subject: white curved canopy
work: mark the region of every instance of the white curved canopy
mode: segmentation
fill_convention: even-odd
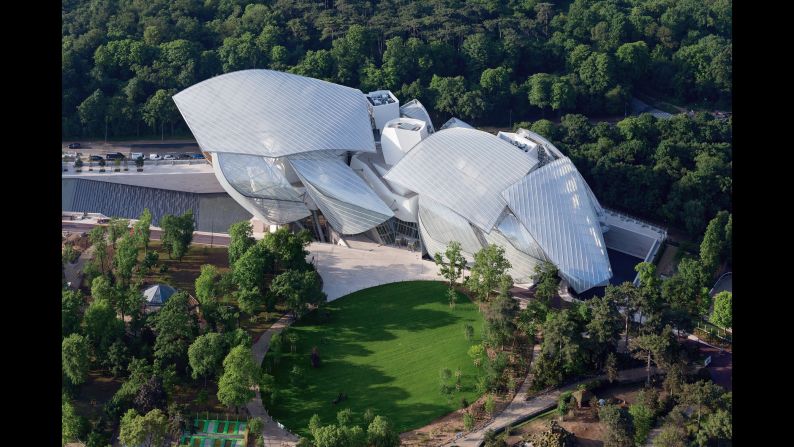
[[[366,97],[360,90],[316,79],[276,71],[255,69],[232,72],[203,81],[176,94],[172,97],[201,148],[208,152],[234,153],[275,157],[309,151],[328,150],[347,150],[365,152],[375,152],[374,140]]]
[[[551,260],[558,268],[560,273],[578,293],[607,282],[612,275],[606,247],[597,214],[591,202],[587,188],[572,163],[566,156],[535,170],[505,190],[502,195],[515,215],[539,244]]]
[[[420,142],[387,173],[384,178],[441,203],[467,219],[484,231],[489,232],[499,219],[506,204],[500,193],[528,173],[535,163],[512,145],[486,132],[465,128],[452,128],[436,132]]]
[[[315,153],[296,154],[286,158],[293,168],[313,200],[333,227],[342,234],[358,234],[373,228],[394,216],[393,212],[361,178],[335,154],[327,152],[313,152]]]

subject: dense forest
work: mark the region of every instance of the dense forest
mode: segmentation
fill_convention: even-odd
[[[252,68],[271,68],[323,79],[367,90],[389,88],[404,101],[418,97],[440,121],[454,115],[479,125],[499,125],[555,114],[622,115],[631,95],[639,92],[681,104],[731,108],[732,85],[732,9],[730,0],[585,0],[546,2],[531,0],[379,0],[279,0],[252,2],[245,0],[66,0],[62,1],[62,136],[71,137],[188,135],[188,131],[170,97],[174,93],[204,79],[230,71]]]
[[[613,126],[603,121],[593,125],[582,115],[565,115],[557,125],[547,120],[539,120],[532,123],[517,123],[547,137],[574,162],[603,205],[684,230],[692,239],[700,238],[710,220],[721,210],[732,211],[732,118],[718,119],[707,113],[699,113],[692,116],[681,114],[668,119],[658,119],[649,114],[626,118]]]

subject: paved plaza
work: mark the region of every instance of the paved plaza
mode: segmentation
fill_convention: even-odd
[[[388,283],[417,280],[441,280],[437,267],[433,262],[422,259],[419,251],[414,252],[401,248],[383,246],[373,242],[356,241],[347,247],[324,243],[313,243],[307,248],[310,252],[306,260],[313,263],[323,280],[323,291],[327,294],[329,302],[356,291]]]

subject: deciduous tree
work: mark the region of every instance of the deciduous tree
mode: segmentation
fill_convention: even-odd
[[[510,263],[505,257],[504,248],[498,245],[490,244],[474,254],[474,264],[471,269],[471,273],[466,283],[467,287],[474,292],[481,301],[485,301],[491,293],[498,287],[503,276],[507,275],[506,271],[511,267]]]
[[[447,246],[444,254],[436,253],[434,255],[434,261],[439,268],[439,275],[440,275],[449,281],[450,287],[454,287],[462,275],[467,262],[461,253],[460,243],[456,241],[451,241]],[[444,257],[446,257],[446,262],[444,262]]]
[[[155,409],[143,416],[139,415],[134,409],[130,409],[124,415],[121,420],[120,425],[119,440],[125,445],[131,446],[154,447],[158,447],[162,445],[166,438],[168,430],[168,421],[166,415],[159,409]]]
[[[189,210],[181,216],[165,215],[160,220],[160,226],[162,229],[161,241],[164,248],[169,252],[169,257],[181,260],[188,250],[193,238],[194,225],[193,210]]]
[[[229,228],[230,243],[228,248],[229,260],[229,265],[233,267],[238,259],[256,242],[252,235],[253,233],[251,223],[247,221],[241,221],[231,225]]]
[[[192,373],[192,377],[196,379],[201,376],[205,378],[205,388],[207,378],[216,376],[222,369],[222,362],[226,353],[226,342],[221,334],[215,332],[211,332],[200,336],[195,339],[188,349],[188,358]]]
[[[326,294],[322,292],[322,288],[319,277],[316,271],[312,270],[305,271],[289,270],[274,278],[270,286],[271,292],[273,295],[284,299],[288,308],[297,317],[302,316],[306,311],[308,305],[318,305],[326,301]]]
[[[62,365],[64,373],[74,385],[79,385],[85,382],[89,367],[89,356],[90,346],[87,339],[78,334],[72,334],[62,340]]]
[[[190,312],[189,297],[186,291],[179,291],[171,296],[154,317],[154,329],[157,335],[154,347],[154,358],[164,365],[173,363],[177,366],[177,370],[182,370],[187,363],[187,350],[197,334],[197,324],[194,314]]]
[[[245,404],[255,396],[255,392],[250,388],[257,384],[257,380],[259,373],[259,368],[254,364],[251,349],[244,346],[233,347],[223,361],[223,372],[218,384],[218,398],[220,402],[227,406],[236,408]]]
[[[732,292],[724,291],[717,294],[714,299],[714,308],[710,318],[710,321],[715,324],[724,328],[728,328],[732,327]]]

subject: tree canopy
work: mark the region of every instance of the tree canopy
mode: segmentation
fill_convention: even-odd
[[[251,387],[257,384],[259,372],[259,368],[254,364],[250,348],[245,346],[237,346],[232,348],[223,361],[223,373],[218,383],[218,398],[221,403],[230,407],[238,407],[246,404],[255,394]]]
[[[161,218],[159,224],[162,229],[161,241],[163,246],[172,258],[181,260],[186,253],[192,241],[195,224],[192,210],[189,210],[181,216],[166,215]]]
[[[367,91],[387,87],[399,95],[414,96],[433,109],[443,123],[449,114],[504,126],[512,115],[515,119],[548,108],[589,113],[611,107],[623,108],[629,92],[646,92],[680,102],[709,103],[730,107],[732,94],[732,8],[730,2],[685,0],[624,2],[577,0],[559,5],[550,3],[435,0],[408,4],[388,0],[331,2],[255,2],[246,6],[233,2],[187,3],[175,5],[159,0],[144,5],[133,2],[113,3],[98,9],[92,0],[64,2],[62,14],[62,131],[64,138],[82,136],[183,135],[188,131],[170,95],[202,80],[231,71],[252,68],[270,68],[315,77]],[[526,80],[538,73],[548,74],[554,81],[533,85],[541,102],[529,100]],[[489,100],[494,100],[502,109],[490,109]]]

